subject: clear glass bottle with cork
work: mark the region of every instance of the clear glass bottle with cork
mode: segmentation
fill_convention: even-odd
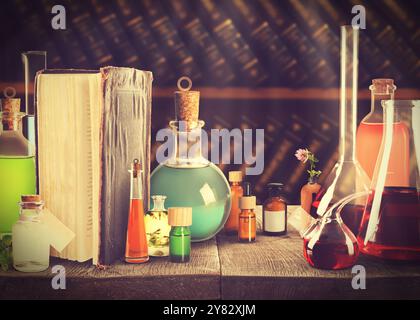
[[[168,223],[168,212],[165,208],[165,202],[166,196],[158,195],[152,195],[153,205],[153,209],[149,210],[146,214],[145,218],[147,239],[148,243],[148,250],[150,256],[158,257],[169,256],[169,237],[170,227]]]
[[[284,186],[282,183],[270,183],[267,185],[268,189],[268,193],[269,197],[265,202],[263,208],[263,228],[264,234],[272,236],[276,236],[285,235],[287,232],[287,204],[283,196],[283,192]]]
[[[190,91],[192,84],[189,78],[183,77],[178,82],[179,91],[174,93],[176,120],[169,123],[172,130],[171,143],[173,147],[168,157],[159,159],[161,155],[158,150],[156,158],[160,164],[151,174],[151,194],[166,195],[166,207],[192,207],[193,222],[191,228],[191,238],[193,242],[207,240],[215,236],[223,227],[228,217],[231,205],[231,194],[229,185],[222,171],[202,155],[202,136],[204,121],[198,119],[200,91]],[[182,80],[188,81],[189,85],[185,88],[180,85]]]
[[[20,99],[11,98],[15,92],[11,92],[8,98],[1,99],[0,112],[1,110],[2,129],[0,133],[0,229],[0,233],[11,233],[13,224],[19,219],[19,208],[18,204],[22,194],[34,194],[36,191],[36,176],[35,147],[23,135],[21,129],[21,122],[26,113],[20,112]],[[6,91],[4,95],[8,96]]]
[[[254,211],[256,206],[256,197],[251,195],[251,185],[248,181],[243,184],[244,191],[243,196],[239,200],[239,207],[241,211],[239,215],[238,240],[241,242],[252,242],[256,240],[256,215]]]
[[[169,242],[170,262],[182,263],[190,261],[191,245],[191,236],[190,227],[192,224],[192,208],[188,207],[173,207],[168,209],[168,217],[171,228]]]
[[[231,208],[229,216],[224,226],[224,229],[227,234],[237,234],[238,230],[240,209],[239,206],[239,198],[243,196],[243,189],[241,184],[242,182],[242,171],[229,171],[229,177],[231,192]]]
[[[49,267],[50,245],[48,234],[48,229],[42,220],[43,210],[44,203],[39,195],[22,195],[20,205],[20,214],[19,219],[14,225],[12,229],[13,261],[13,265],[16,270],[23,272],[39,272],[45,270]]]

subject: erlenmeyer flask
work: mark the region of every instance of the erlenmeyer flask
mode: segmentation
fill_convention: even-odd
[[[359,30],[351,26],[341,26],[341,78],[340,101],[340,137],[339,148],[340,156],[338,161],[325,180],[312,205],[315,207],[317,214],[321,216],[334,204],[347,196],[355,193],[369,190],[370,180],[360,165],[356,158],[356,147],[357,107],[358,42]],[[342,211],[341,216],[344,222],[354,234],[357,234],[360,224],[365,202],[365,199],[359,197],[350,202]]]
[[[325,213],[322,218],[318,218],[307,230],[303,236],[304,256],[308,263],[313,267],[321,269],[335,270],[349,268],[355,264],[359,255],[359,249],[356,237],[344,223],[341,217],[341,213],[348,203],[358,198],[367,196],[367,192],[361,192],[347,196],[340,200]]]
[[[390,100],[382,102],[383,106],[385,127],[378,159],[375,168],[371,186],[371,191],[364,212],[358,239],[359,246],[363,253],[386,259],[401,260],[420,260],[420,179],[419,175],[420,167],[420,100]]]

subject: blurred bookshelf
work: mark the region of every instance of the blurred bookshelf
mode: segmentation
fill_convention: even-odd
[[[200,117],[206,121],[206,128],[265,128],[265,170],[262,175],[248,178],[254,185],[260,200],[264,198],[264,185],[272,180],[286,183],[289,202],[297,203],[301,185],[307,181],[305,171],[293,156],[294,150],[301,147],[312,147],[320,160],[321,170],[326,171],[336,162],[338,137],[339,63],[339,47],[340,25],[352,23],[352,5],[359,4],[366,6],[367,28],[361,31],[359,55],[359,121],[370,109],[370,93],[368,88],[373,78],[394,78],[397,88],[396,99],[420,99],[420,2],[415,0],[229,0],[117,0],[113,1],[85,0],[63,0],[59,3],[66,8],[67,30],[52,30],[51,25],[53,0],[3,0],[0,12],[0,35],[4,41],[0,54],[0,91],[9,86],[15,87],[20,98],[24,95],[23,74],[20,52],[32,50],[47,50],[49,68],[70,68],[93,69],[108,65],[124,66],[153,71],[154,76],[152,128],[153,135],[159,128],[166,127],[173,114],[173,94],[178,77],[186,75],[193,79],[193,88],[201,91],[201,104]],[[230,165],[220,165],[225,173],[231,169],[245,169]],[[158,145],[152,144],[152,152]]]

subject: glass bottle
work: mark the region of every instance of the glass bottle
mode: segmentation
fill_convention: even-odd
[[[369,88],[371,91],[371,112],[365,116],[359,125],[356,137],[356,153],[358,161],[371,180],[372,178],[382,139],[382,134],[384,125],[383,120],[383,113],[381,103],[384,100],[393,100],[396,87],[392,79],[373,79],[372,84]]]
[[[318,182],[318,177],[310,177],[308,180],[307,184],[306,184],[301,188],[300,197],[300,203],[302,208],[309,214],[314,218],[317,218],[316,208],[311,205],[314,201],[317,194],[320,190],[321,186]]]
[[[178,207],[176,208],[169,208],[169,216],[168,214],[169,223],[171,226],[170,234],[169,245],[170,258],[171,262],[181,263],[190,261],[191,243],[191,236],[190,227],[192,223],[192,208],[188,207]]]
[[[13,265],[16,270],[23,272],[39,272],[45,270],[49,267],[50,243],[48,236],[48,229],[42,220],[43,203],[39,195],[24,195],[21,197],[20,208],[20,213],[19,220],[13,225],[12,232],[13,258]]]
[[[146,235],[142,189],[141,167],[137,158],[133,162],[131,171],[129,170],[131,179],[130,180],[130,203],[126,242],[125,261],[128,263],[143,263],[149,260],[147,239]]]
[[[420,260],[420,133],[420,100],[389,100],[382,102],[384,114],[384,131],[381,145],[373,176],[370,192],[364,212],[358,239],[360,248],[362,253],[386,259],[399,260]]]
[[[23,135],[21,131],[21,121],[25,113],[20,112],[20,99],[9,98],[1,99],[1,109],[2,129],[0,133],[0,229],[0,233],[11,233],[13,224],[19,219],[19,208],[18,203],[22,194],[34,194],[36,190],[35,148]]]
[[[157,150],[157,159],[160,164],[151,174],[151,193],[165,195],[167,207],[192,207],[193,222],[191,229],[192,242],[203,241],[214,237],[223,227],[229,215],[231,204],[231,196],[229,184],[221,170],[202,156],[202,142],[201,138],[204,121],[198,120],[199,98],[199,91],[188,91],[191,86],[191,81],[187,78],[190,82],[189,89],[181,88],[179,80],[178,85],[180,91],[175,91],[175,100],[176,120],[169,123],[173,133],[170,137],[170,143],[173,149],[168,158],[159,159],[161,152]]]
[[[348,26],[341,26],[341,78],[340,101],[340,114],[339,157],[338,161],[332,170],[327,176],[313,203],[318,216],[323,216],[328,209],[339,200],[351,194],[369,190],[370,180],[357,160],[355,152],[356,148],[357,98],[358,48],[359,29]],[[359,228],[366,198],[360,197],[353,200],[345,207],[341,213],[341,218],[354,234],[357,234]]]
[[[153,209],[147,212],[145,219],[148,248],[149,256],[161,257],[162,256],[169,256],[169,237],[170,227],[168,223],[168,213],[164,205],[165,200],[167,196],[157,195],[152,196],[153,204]]]
[[[267,184],[269,196],[265,202],[263,208],[263,228],[264,234],[272,236],[286,235],[287,231],[287,204],[283,196],[283,191],[284,185],[281,183],[271,183]]]
[[[239,217],[240,210],[239,205],[239,198],[243,196],[243,189],[241,184],[242,182],[242,171],[230,171],[229,174],[230,187],[231,191],[231,208],[229,216],[224,226],[224,230],[225,230],[227,234],[237,234],[238,231]]]
[[[361,192],[349,196],[339,201],[334,205],[320,218],[315,221],[307,230],[303,236],[303,246],[304,256],[307,261],[312,267],[321,269],[334,270],[349,268],[355,264],[359,255],[359,249],[355,235],[351,231],[343,222],[341,218],[341,213],[349,201],[365,196],[367,192]]]
[[[239,206],[241,210],[239,217],[239,221],[238,238],[239,242],[254,242],[256,239],[256,215],[254,211],[256,206],[256,197],[251,195],[251,184],[245,181],[244,186],[244,192],[243,196],[239,200]]]

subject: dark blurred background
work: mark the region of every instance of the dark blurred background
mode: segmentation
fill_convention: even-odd
[[[0,34],[2,41],[0,53],[0,89],[12,85],[18,89],[18,95],[23,96],[23,72],[20,53],[29,50],[46,50],[48,54],[48,68],[74,68],[95,69],[105,65],[126,66],[152,71],[154,75],[153,110],[153,133],[165,126],[173,116],[173,92],[178,78],[187,74],[193,81],[193,88],[202,91],[200,118],[206,121],[206,128],[265,128],[265,172],[261,175],[246,178],[254,184],[256,193],[260,201],[265,198],[264,189],[267,182],[283,182],[286,186],[288,201],[298,203],[300,189],[307,179],[306,169],[292,156],[297,148],[308,147],[320,160],[319,167],[326,175],[337,159],[338,130],[339,48],[340,25],[350,24],[353,17],[351,10],[354,5],[361,4],[366,8],[366,29],[360,34],[359,99],[359,120],[368,113],[370,105],[369,84],[373,78],[393,77],[398,88],[396,98],[419,98],[420,70],[420,2],[404,0],[339,1],[327,0],[230,0],[226,1],[204,0],[117,0],[113,1],[87,0],[74,1],[66,0],[3,0],[0,5]],[[58,3],[66,8],[67,30],[54,30],[51,26],[51,7]],[[243,169],[232,165],[223,165],[222,170]],[[152,151],[157,147],[152,138]]]

